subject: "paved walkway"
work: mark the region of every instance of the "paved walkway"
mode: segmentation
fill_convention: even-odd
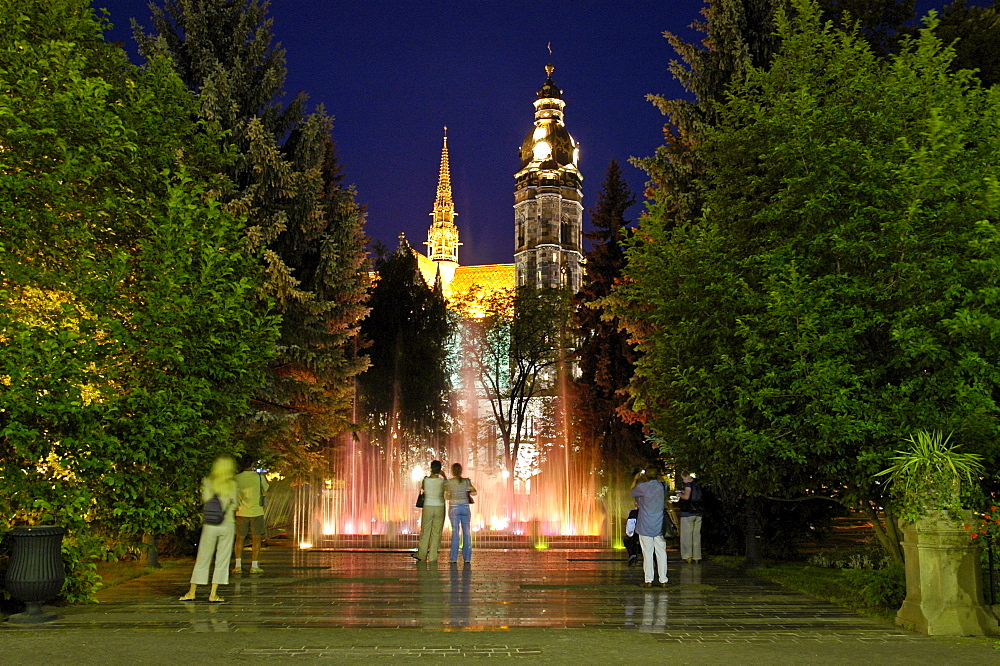
[[[58,608],[60,619],[38,628],[0,626],[0,658],[5,663],[203,663],[221,660],[248,662],[328,659],[340,663],[364,663],[383,656],[402,662],[453,661],[455,657],[499,657],[544,660],[551,663],[693,663],[846,664],[871,663],[1000,664],[1000,654],[989,639],[938,639],[908,632],[705,561],[702,565],[678,563],[673,552],[668,589],[640,589],[641,567],[629,568],[617,550],[477,550],[472,564],[418,565],[406,551],[299,551],[272,546],[262,555],[263,576],[238,575],[220,590],[227,603],[207,604],[207,587],[200,588],[198,603],[177,602],[186,589],[190,568],[176,566],[104,591],[101,604]]]

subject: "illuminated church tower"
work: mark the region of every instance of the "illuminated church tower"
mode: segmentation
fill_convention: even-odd
[[[582,176],[578,170],[579,146],[564,126],[562,91],[552,82],[553,65],[547,65],[548,78],[536,95],[534,127],[525,139],[520,150],[521,166],[515,177],[515,248],[516,282],[518,286],[533,285],[537,288],[552,288],[567,287],[574,293],[580,290],[582,277]]]
[[[456,215],[452,195],[447,138],[447,126],[445,131],[436,197],[432,214],[432,224],[428,231],[428,239],[426,243],[428,250],[428,258],[435,262],[443,286],[447,289],[453,281],[458,264],[459,233],[454,221]]]

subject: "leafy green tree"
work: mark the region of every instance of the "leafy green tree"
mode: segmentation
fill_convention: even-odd
[[[879,522],[875,511],[887,503],[881,486],[873,480],[906,434],[921,427],[952,431],[971,449],[995,459],[998,409],[997,336],[1000,322],[992,313],[1000,207],[998,94],[980,87],[968,73],[948,70],[954,54],[927,29],[889,60],[881,60],[860,37],[824,26],[814,3],[795,1],[795,17],[778,12],[781,47],[768,71],[754,69],[719,110],[720,123],[705,131],[697,152],[705,167],[703,215],[673,229],[661,222],[643,226],[648,241],[630,251],[625,284],[617,290],[619,316],[628,316],[627,304],[649,304],[656,331],[642,342],[638,373],[646,379],[641,398],[658,407],[651,425],[680,460],[695,464],[725,484],[779,497],[816,493],[869,511],[890,554],[900,555],[891,514]]]
[[[533,400],[544,395],[550,395],[559,378],[558,373],[571,352],[569,344],[569,295],[566,290],[520,287],[515,290],[503,289],[489,293],[476,304],[481,313],[473,314],[470,308],[463,309],[463,349],[473,364],[478,381],[491,405],[493,419],[503,446],[503,456],[511,489],[520,446],[527,435],[526,427]]]
[[[402,239],[396,251],[376,264],[378,279],[370,297],[371,313],[362,324],[363,337],[369,344],[368,351],[372,360],[371,366],[360,377],[361,401],[370,426],[383,437],[440,444],[450,428],[449,398],[451,387],[449,368],[449,346],[452,336],[452,323],[440,288],[430,289],[418,269],[416,255],[407,241]]]
[[[221,211],[209,194],[221,187],[217,128],[195,122],[193,99],[165,61],[154,58],[144,70],[130,65],[123,51],[102,41],[104,26],[84,0],[0,2],[0,79],[6,94],[0,104],[0,216],[5,221],[0,260],[0,507],[5,524],[51,522],[67,527],[66,555],[71,568],[65,593],[71,599],[87,597],[93,578],[91,558],[101,549],[95,524],[119,538],[170,530],[192,517],[197,479],[215,454],[228,447],[227,434],[260,379],[261,356],[249,351],[273,345],[275,326],[256,306],[261,274],[254,254],[243,240],[240,221]]]
[[[286,72],[283,48],[272,42],[272,20],[267,17],[268,3],[257,0],[166,0],[161,7],[153,5],[155,37],[135,28],[141,51],[148,57],[167,55],[189,88],[198,93],[199,118],[217,124],[227,132],[223,147],[237,156],[226,172],[236,187],[222,192],[227,211],[248,218],[247,235],[254,247],[262,249],[267,280],[263,291],[281,319],[281,335],[269,372],[244,428],[250,447],[265,447],[285,471],[306,472],[322,459],[321,452],[332,439],[349,428],[354,378],[366,367],[367,359],[357,353],[357,332],[365,310],[366,279],[362,208],[355,203],[353,189],[345,187],[330,134],[332,122],[321,108],[306,116],[304,93],[285,105],[279,103]]]
[[[628,404],[627,388],[632,377],[638,354],[617,317],[608,313],[599,300],[609,295],[614,284],[621,279],[625,265],[624,243],[630,236],[629,221],[625,219],[626,210],[635,203],[635,197],[625,180],[620,166],[614,159],[609,164],[591,219],[594,230],[585,235],[593,244],[586,257],[584,285],[574,299],[574,321],[579,369],[576,406],[579,421],[589,440],[595,443],[611,468],[630,468],[645,461],[651,453],[644,443],[641,423]]]
[[[953,43],[956,53],[952,66],[954,70],[971,69],[978,70],[977,77],[985,86],[991,86],[1000,81],[1000,49],[995,48],[1000,41],[1000,8],[994,2],[987,6],[969,6],[966,0],[956,0],[942,9],[938,18],[940,22],[936,29],[937,36],[947,44]]]

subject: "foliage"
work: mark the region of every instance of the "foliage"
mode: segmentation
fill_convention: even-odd
[[[587,437],[595,442],[603,457],[611,466],[626,470],[644,463],[651,452],[645,443],[638,416],[628,408],[627,387],[632,376],[637,352],[622,329],[618,318],[606,312],[599,300],[609,295],[615,282],[620,279],[625,265],[623,242],[630,234],[629,223],[624,217],[626,210],[635,203],[635,198],[624,179],[620,166],[612,159],[591,220],[594,230],[584,235],[594,243],[586,256],[584,283],[579,293],[574,296],[573,322],[575,329],[579,375],[575,380],[578,396],[575,403],[579,422]]]
[[[900,608],[906,596],[905,567],[900,563],[892,562],[882,569],[870,569],[850,568],[842,571],[846,581],[857,589],[862,600],[871,607]]]
[[[218,150],[218,127],[194,121],[194,101],[164,60],[155,58],[142,70],[129,64],[123,51],[102,41],[103,24],[83,0],[0,3],[0,76],[6,94],[1,102],[0,215],[4,220],[4,237],[0,243],[0,512],[0,531],[14,524],[59,524],[67,529],[63,552],[70,568],[65,594],[73,600],[89,597],[95,578],[90,562],[105,548],[95,528],[103,522],[106,533],[125,541],[148,530],[170,530],[193,516],[197,476],[223,446],[259,376],[275,331],[274,322],[259,310],[260,273],[255,255],[243,242],[242,222],[222,210],[212,197],[224,184],[218,174],[228,157]]]
[[[322,459],[323,449],[350,427],[354,379],[368,364],[356,346],[360,319],[365,316],[366,279],[362,208],[355,202],[353,189],[345,186],[331,136],[332,121],[321,108],[306,116],[304,93],[285,105],[279,103],[286,72],[283,48],[272,42],[272,20],[267,17],[267,3],[256,0],[166,0],[162,7],[152,6],[156,35],[144,35],[138,25],[134,28],[143,55],[168,57],[187,86],[197,93],[199,117],[224,129],[223,148],[237,155],[225,172],[236,186],[221,193],[227,211],[247,217],[247,240],[262,253],[266,279],[260,304],[281,318],[281,328],[267,376],[253,402],[254,410],[240,427],[245,446],[274,461],[276,469],[303,475]]]
[[[994,47],[1000,40],[1000,7],[994,2],[989,6],[971,5],[965,0],[954,0],[942,8],[938,17],[939,23],[935,33],[945,44],[952,44],[956,52],[952,67],[955,71],[964,69],[977,70],[976,76],[984,86],[992,86],[1000,81],[1000,50]]]
[[[567,333],[569,320],[569,293],[562,289],[535,289],[529,285],[512,290],[498,290],[477,301],[476,308],[482,311],[481,316],[473,316],[472,308],[459,306],[465,317],[462,323],[462,347],[474,366],[477,379],[490,402],[497,431],[503,443],[505,465],[512,483],[522,437],[526,435],[526,424],[533,399],[546,393],[557,383],[559,371],[564,371],[570,350]]]
[[[961,453],[957,451],[959,445],[948,445],[951,435],[945,436],[939,431],[919,430],[904,441],[909,443],[908,449],[896,451],[896,455],[890,458],[892,465],[875,476],[887,475],[892,486],[891,491],[897,503],[897,515],[906,522],[914,522],[932,511],[943,511],[957,517],[962,508],[960,485],[963,480],[971,486],[983,471],[982,456],[972,453]]]
[[[448,407],[451,384],[448,359],[452,325],[439,285],[433,290],[428,287],[418,269],[416,254],[404,239],[395,252],[375,265],[379,277],[370,296],[371,314],[362,324],[362,336],[368,343],[372,364],[359,378],[361,404],[369,424],[375,431],[389,437],[402,436],[419,440],[440,439],[450,428]]]
[[[892,622],[905,596],[905,575],[903,566],[895,562],[884,568],[872,570],[858,569],[834,569],[813,566],[797,562],[769,562],[764,566],[753,570],[754,575],[780,584],[817,598],[829,601],[854,611],[885,621]],[[712,558],[727,566],[738,565],[739,558]]]
[[[993,504],[988,511],[977,515],[978,522],[962,525],[968,531],[971,539],[981,542],[991,542],[995,544],[1000,543],[1000,508]]]
[[[885,505],[882,488],[871,479],[886,464],[900,433],[929,425],[955,430],[971,449],[995,460],[1000,379],[994,292],[1000,257],[1000,163],[997,92],[981,89],[968,74],[949,71],[952,54],[927,28],[891,60],[879,60],[859,37],[822,25],[814,4],[796,1],[796,16],[779,15],[780,48],[768,70],[749,70],[745,81],[733,84],[715,127],[704,127],[694,150],[706,169],[697,195],[706,203],[700,214],[678,222],[670,190],[652,204],[629,255],[626,278],[609,300],[615,314],[645,329],[634,389],[636,401],[655,413],[649,425],[681,464],[695,466],[715,482],[744,492],[789,497],[816,494],[872,508]]]

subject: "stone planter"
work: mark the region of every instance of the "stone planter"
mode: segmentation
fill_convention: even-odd
[[[905,537],[902,545],[904,551],[907,595],[896,617],[896,624],[930,635],[948,635],[959,636],[1000,634],[997,618],[984,600],[979,547],[971,541],[960,523],[939,512],[933,513],[916,523],[901,525]]]
[[[13,549],[5,579],[5,587],[12,597],[26,604],[27,608],[25,612],[11,616],[8,621],[15,624],[31,624],[49,621],[57,616],[42,611],[42,604],[58,595],[65,580],[65,572],[61,551],[61,542],[65,532],[64,528],[55,526],[16,527],[11,533],[13,540]]]

